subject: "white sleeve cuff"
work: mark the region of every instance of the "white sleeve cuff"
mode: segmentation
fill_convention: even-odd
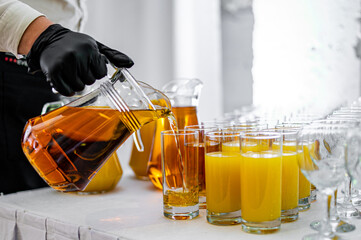
[[[22,36],[25,31],[32,21],[33,22],[36,18],[44,15],[39,12],[35,10],[27,5],[18,1],[14,1],[7,4],[6,8],[2,13],[0,10],[0,51],[13,53],[16,57],[18,54],[18,46],[20,42]]]

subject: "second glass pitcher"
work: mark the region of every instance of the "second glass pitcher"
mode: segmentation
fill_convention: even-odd
[[[170,103],[166,96],[148,85],[136,81],[126,69],[117,69],[110,79],[101,84],[99,88],[80,98],[62,107],[43,115],[30,119],[25,126],[22,139],[22,148],[29,161],[42,178],[53,188],[60,191],[77,191],[84,190],[90,181],[105,162],[112,154],[131,134],[145,125],[160,118],[165,118],[171,115]]]
[[[143,152],[138,151],[134,144],[129,164],[133,170],[136,177],[143,179],[150,179],[155,187],[162,190],[161,156],[161,142],[160,135],[161,131],[170,129],[169,123],[164,119],[158,119],[158,120],[140,129],[140,134],[145,148]],[[173,113],[178,124],[178,129],[184,129],[185,126],[198,124],[197,109],[200,94],[203,83],[197,79],[179,79],[171,81],[162,88],[162,92],[168,97],[171,103]]]

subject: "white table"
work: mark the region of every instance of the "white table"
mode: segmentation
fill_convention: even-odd
[[[299,221],[292,223],[282,224],[280,232],[267,235],[256,235],[243,232],[240,225],[230,226],[217,226],[206,223],[205,210],[201,210],[199,217],[193,220],[181,221],[170,220],[162,216],[162,196],[161,191],[155,189],[150,182],[133,179],[130,173],[126,173],[123,177],[114,191],[99,195],[80,195],[72,193],[63,193],[47,188],[10,194],[0,197],[0,240],[23,239],[45,240],[54,239],[66,240],[71,239],[113,240],[120,239],[222,239],[296,239],[301,239],[303,235],[313,233],[309,226],[310,221],[321,218],[322,212],[318,202],[314,203],[309,211],[300,213]],[[356,220],[357,229],[351,233],[341,234],[347,239],[361,239],[361,220]]]

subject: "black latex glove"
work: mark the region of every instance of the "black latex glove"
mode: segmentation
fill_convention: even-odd
[[[75,91],[80,91],[84,89],[85,85],[90,85],[107,74],[106,62],[106,58],[116,66],[129,68],[134,64],[132,60],[124,54],[108,47],[96,41],[90,36],[80,33],[74,32],[57,24],[48,27],[37,39],[34,43],[27,57],[27,61],[29,68],[29,72],[35,72],[41,70],[44,74],[52,86],[61,94],[67,96],[74,95]]]

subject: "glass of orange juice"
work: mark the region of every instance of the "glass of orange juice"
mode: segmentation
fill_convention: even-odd
[[[282,184],[282,135],[276,132],[256,131],[251,132],[244,132],[240,134],[242,160],[240,165],[241,187],[240,185],[241,194],[242,228],[245,232],[260,234],[271,233],[279,230],[281,225],[281,212],[282,194],[281,190]]]
[[[212,224],[219,225],[232,225],[241,223],[241,182],[240,178],[241,166],[241,156],[240,151],[239,132],[223,131],[215,131],[206,133],[205,142],[205,160],[206,182],[207,189],[206,193],[207,205],[207,221]]]
[[[277,132],[281,134],[283,139],[282,146],[283,144],[282,153],[282,194],[281,215],[281,219],[282,223],[291,222],[298,220],[299,211],[298,207],[299,189],[299,169],[297,157],[298,152],[297,149],[297,136],[298,130],[294,128],[284,127],[278,127],[274,129],[267,129],[267,131],[272,131]],[[273,148],[279,148],[280,146],[274,143]]]
[[[299,169],[298,177],[299,175],[299,185],[298,208],[299,212],[302,211],[306,211],[310,208],[311,204],[311,184]],[[310,123],[306,122],[298,121],[300,122],[287,122],[277,125],[276,128],[285,128],[294,129],[298,131],[299,132],[302,128],[304,126]],[[304,155],[304,151],[308,152],[308,147],[301,144],[300,144],[298,145],[297,146],[297,156],[298,162],[306,156],[307,158],[308,154]]]
[[[299,171],[299,211],[306,211],[310,209],[311,205],[311,184],[300,170]],[[298,155],[297,153],[298,162],[306,161],[308,162],[312,160],[309,157],[309,147],[306,145],[299,144],[301,145],[298,148]]]

